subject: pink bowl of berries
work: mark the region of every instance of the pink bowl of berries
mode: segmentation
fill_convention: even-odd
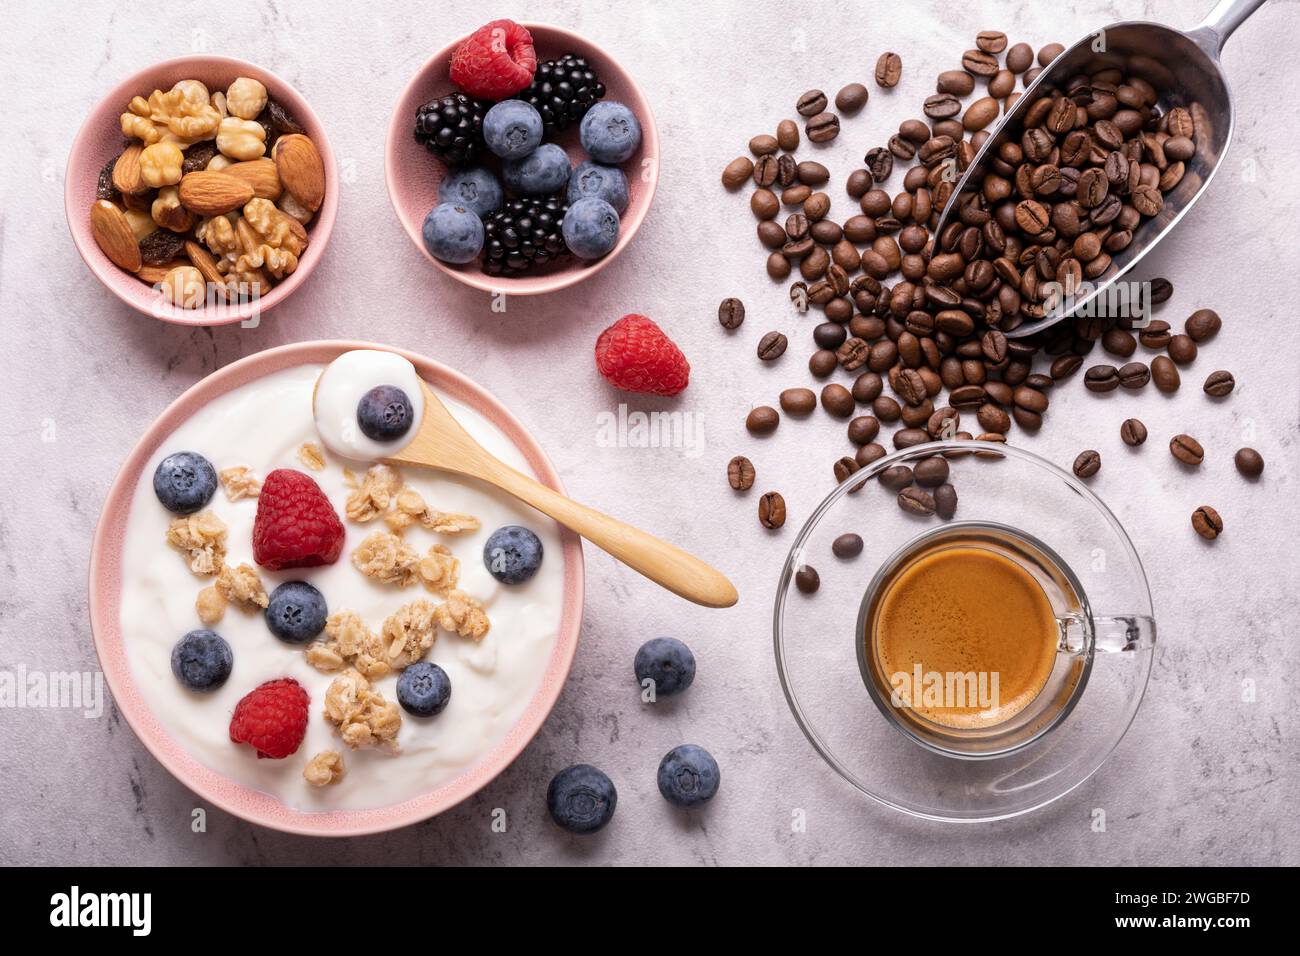
[[[415,75],[396,106],[386,144],[386,176],[390,200],[407,234],[430,262],[454,279],[484,291],[528,295],[564,289],[601,270],[629,245],[654,200],[659,160],[658,136],[649,103],[631,76],[602,49],[568,30],[544,25],[497,19],[436,52]]]

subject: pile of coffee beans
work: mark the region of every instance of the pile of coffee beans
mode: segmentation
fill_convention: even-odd
[[[846,420],[855,455],[835,458],[831,469],[839,482],[888,453],[877,437],[889,425],[896,450],[944,438],[1004,442],[1013,425],[1034,432],[1047,418],[1052,387],[1083,370],[1083,384],[1090,392],[1178,390],[1184,368],[1222,327],[1219,315],[1209,308],[1193,312],[1179,334],[1158,318],[1139,328],[1127,317],[1068,319],[1027,337],[1009,338],[1007,333],[1047,315],[1086,281],[1105,281],[1115,254],[1127,248],[1143,222],[1158,214],[1195,153],[1204,115],[1198,103],[1163,110],[1150,83],[1112,68],[1063,78],[1025,109],[1022,124],[997,145],[936,236],[941,213],[1001,114],[1006,113],[1064,47],[1010,44],[1004,32],[987,29],[961,57],[961,68],[940,73],[917,118],[905,120],[883,146],[870,148],[843,187],[861,211],[839,223],[829,218],[831,172],[820,162],[796,159],[800,124],[791,117],[749,141],[750,152],[725,166],[721,182],[730,190],[752,182],[751,205],[769,276],[780,282],[799,270],[789,294],[799,311],[820,308],[823,320],[813,326],[809,372],[824,380],[841,370],[853,374],[852,384],[826,383],[818,399],[826,413]],[[934,485],[898,478],[898,506],[913,514],[952,516],[956,491],[945,481]],[[812,88],[792,103],[808,140],[825,143],[842,132],[825,92]],[[884,90],[898,85],[904,69],[900,55],[888,51],[876,62],[875,81]],[[785,389],[779,402],[786,415],[805,416],[816,409],[811,389]],[[867,106],[868,87],[854,82],[835,95],[834,108],[849,116]],[[746,425],[755,436],[771,434],[781,421],[778,410],[764,404],[750,412]],[[757,356],[768,363],[782,359],[790,342],[775,330],[760,338]],[[1215,371],[1204,381],[1205,394],[1220,400],[1236,387],[1229,371]],[[719,323],[733,330],[744,320],[744,305],[730,297],[719,306]],[[1091,449],[1079,455],[1073,470],[1084,479],[1099,473],[1101,456]],[[1144,443],[1147,429],[1135,418],[1121,425],[1121,437],[1131,447]],[[1157,306],[1171,298],[1172,282],[1157,278],[1148,286],[1148,302]],[[1097,346],[1117,361],[1084,365]],[[1147,362],[1133,358],[1139,345],[1160,353]],[[898,175],[902,169],[900,191],[886,188]]]

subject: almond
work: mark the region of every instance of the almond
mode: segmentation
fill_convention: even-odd
[[[278,138],[272,151],[282,184],[301,204],[313,212],[318,211],[324,198],[325,188],[325,173],[323,163],[319,153],[310,139],[303,134],[290,134]]]
[[[134,233],[123,212],[114,204],[105,200],[98,200],[91,206],[90,221],[92,235],[107,258],[121,268],[133,273],[138,272],[142,266],[142,256]]]
[[[218,270],[215,259],[211,255],[204,247],[193,241],[186,241],[184,248],[190,262],[200,273],[208,284],[213,287],[222,298],[226,299],[226,279]]]
[[[185,259],[175,259],[161,265],[144,264],[136,274],[138,278],[151,285],[162,282],[168,273],[175,268],[189,264]]]
[[[125,196],[137,196],[148,192],[150,188],[143,180],[140,159],[144,148],[138,143],[133,143],[124,149],[115,163],[112,175],[113,186]]]
[[[210,217],[227,213],[241,207],[254,197],[253,188],[246,182],[223,171],[197,171],[185,175],[180,182],[180,198],[182,205],[198,215]]]
[[[263,198],[274,202],[278,200],[283,192],[279,173],[275,162],[266,157],[254,160],[235,163],[221,171],[240,179],[252,187],[256,198]]]

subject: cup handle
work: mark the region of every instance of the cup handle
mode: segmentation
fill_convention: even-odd
[[[1154,619],[1145,615],[1121,614],[1117,615],[1094,615],[1092,619],[1093,651],[1104,653],[1149,650],[1154,647],[1156,639],[1156,627]],[[1085,638],[1086,632],[1085,621],[1081,616],[1071,615],[1060,620],[1062,632],[1062,649],[1071,653],[1083,653],[1086,647]]]

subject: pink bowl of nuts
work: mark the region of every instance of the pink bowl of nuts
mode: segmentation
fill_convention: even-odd
[[[72,146],[65,181],[65,208],[74,244],[93,273],[115,296],[136,310],[175,324],[206,326],[248,321],[279,304],[304,282],[324,253],[337,215],[338,188],[335,158],[321,122],[301,95],[277,75],[243,60],[196,54],[165,61],[130,76],[107,94],[87,117]]]
[[[419,109],[449,95],[464,94],[449,75],[454,52],[468,39],[461,36],[435,53],[417,72],[397,102],[387,134],[385,161],[387,190],[398,219],[416,247],[435,268],[468,286],[494,293],[532,295],[556,291],[573,285],[607,267],[632,241],[652,204],[658,180],[660,145],[650,104],[632,76],[604,49],[567,29],[541,24],[518,24],[530,34],[538,68],[532,85],[515,96],[526,101],[548,75],[558,84],[579,70],[591,86],[603,87],[593,102],[624,105],[636,119],[641,131],[640,143],[630,155],[613,163],[626,177],[625,207],[619,213],[617,241],[599,257],[584,258],[564,252],[547,264],[523,263],[519,256],[508,268],[489,267],[488,254],[494,235],[491,214],[484,217],[487,233],[481,255],[459,264],[436,258],[427,246],[422,232],[426,218],[443,197],[438,196],[449,170],[447,156],[427,144],[437,138],[426,130],[421,143],[415,134]],[[543,141],[537,152],[558,144],[574,166],[590,158],[579,138],[580,114],[558,124],[547,114]],[[496,174],[506,164],[480,143],[479,156],[461,164],[461,168],[486,167]],[[492,101],[466,100],[479,123]],[[519,195],[506,178],[506,213],[512,199],[538,198]],[[559,245],[560,229],[556,226],[552,240]],[[556,195],[563,199],[566,187],[560,186]]]

